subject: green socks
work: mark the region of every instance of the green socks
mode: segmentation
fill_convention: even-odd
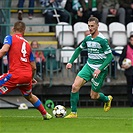
[[[70,100],[71,106],[71,112],[77,112],[77,105],[79,98],[79,92],[73,93],[71,92]]]
[[[109,99],[107,95],[106,97],[103,93],[99,93],[100,96],[98,100],[104,102],[104,103],[109,101]]]
[[[79,92],[73,93],[71,92],[70,98],[71,108],[71,112],[75,112],[76,114],[77,110],[77,106],[79,99]],[[108,102],[109,100],[108,96],[106,96],[102,93],[99,93],[100,96],[98,100],[104,102]]]

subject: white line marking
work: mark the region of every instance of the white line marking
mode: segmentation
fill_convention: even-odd
[[[132,120],[133,118],[121,117],[110,117],[112,116],[108,117],[109,116],[105,117],[107,116],[103,117],[97,117],[93,116],[90,116],[86,117],[78,117],[78,119],[97,119],[95,120],[102,119],[100,120],[104,119],[103,120],[110,119],[114,120],[112,119],[117,120],[117,119],[124,120],[122,119]],[[0,116],[1,119],[2,117],[5,118],[39,118],[42,116]]]

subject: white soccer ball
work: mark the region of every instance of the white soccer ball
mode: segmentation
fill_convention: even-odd
[[[28,109],[28,107],[25,103],[21,103],[19,107],[18,108],[18,109],[23,110]]]
[[[56,105],[53,110],[53,116],[57,118],[61,118],[65,117],[65,116],[67,112],[65,107],[61,105]]]
[[[122,63],[122,64],[128,66],[129,68],[132,64],[131,60],[127,58],[125,58]]]

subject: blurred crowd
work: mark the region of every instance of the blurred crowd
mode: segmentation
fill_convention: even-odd
[[[35,3],[35,2],[40,4],[38,5],[45,8],[43,9],[42,10],[42,14],[45,18],[45,23],[48,24],[62,22],[69,22],[69,12],[72,18],[72,25],[77,22],[86,22],[87,24],[88,19],[90,16],[94,16],[98,18],[100,22],[107,23],[107,21],[108,17],[112,17],[116,19],[115,20],[123,24],[126,24],[133,21],[133,0],[29,0],[29,8],[30,8],[28,13],[29,17],[31,20],[34,14],[34,10],[33,10],[36,4]],[[20,9],[18,11],[18,19],[21,20],[22,20],[22,16],[23,12],[22,7],[23,9],[25,0],[18,0],[18,4],[17,4]]]

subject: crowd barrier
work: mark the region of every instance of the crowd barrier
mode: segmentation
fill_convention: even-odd
[[[67,85],[68,84],[72,84],[67,81],[64,82],[63,80],[68,79],[72,81],[73,81],[78,72],[83,66],[86,62],[87,60],[87,56],[83,55],[80,54],[78,58],[73,64],[73,66],[71,70],[66,70],[65,65],[66,67],[66,64],[69,60],[70,59],[72,54],[70,54],[74,52],[74,49],[70,50],[64,49],[57,49],[53,47],[47,47],[43,49],[37,49],[32,51],[43,51],[44,55],[46,59],[46,63],[45,61],[44,64],[40,63],[38,68],[39,74],[37,73],[35,74],[35,78],[36,78],[41,82],[45,82],[49,84],[51,86],[54,84],[63,84],[63,83]],[[108,83],[111,78],[115,79],[120,78],[121,75],[125,75],[123,73],[124,71],[120,69],[118,62],[119,56],[121,55],[115,55],[114,58],[110,64],[109,67],[108,75],[107,76]],[[6,66],[2,63],[2,73],[6,72],[8,68],[8,66],[4,67]],[[64,55],[63,56],[62,51],[65,51],[66,54]],[[3,60],[3,62],[5,58],[4,56]],[[84,52],[86,51],[85,49]]]

